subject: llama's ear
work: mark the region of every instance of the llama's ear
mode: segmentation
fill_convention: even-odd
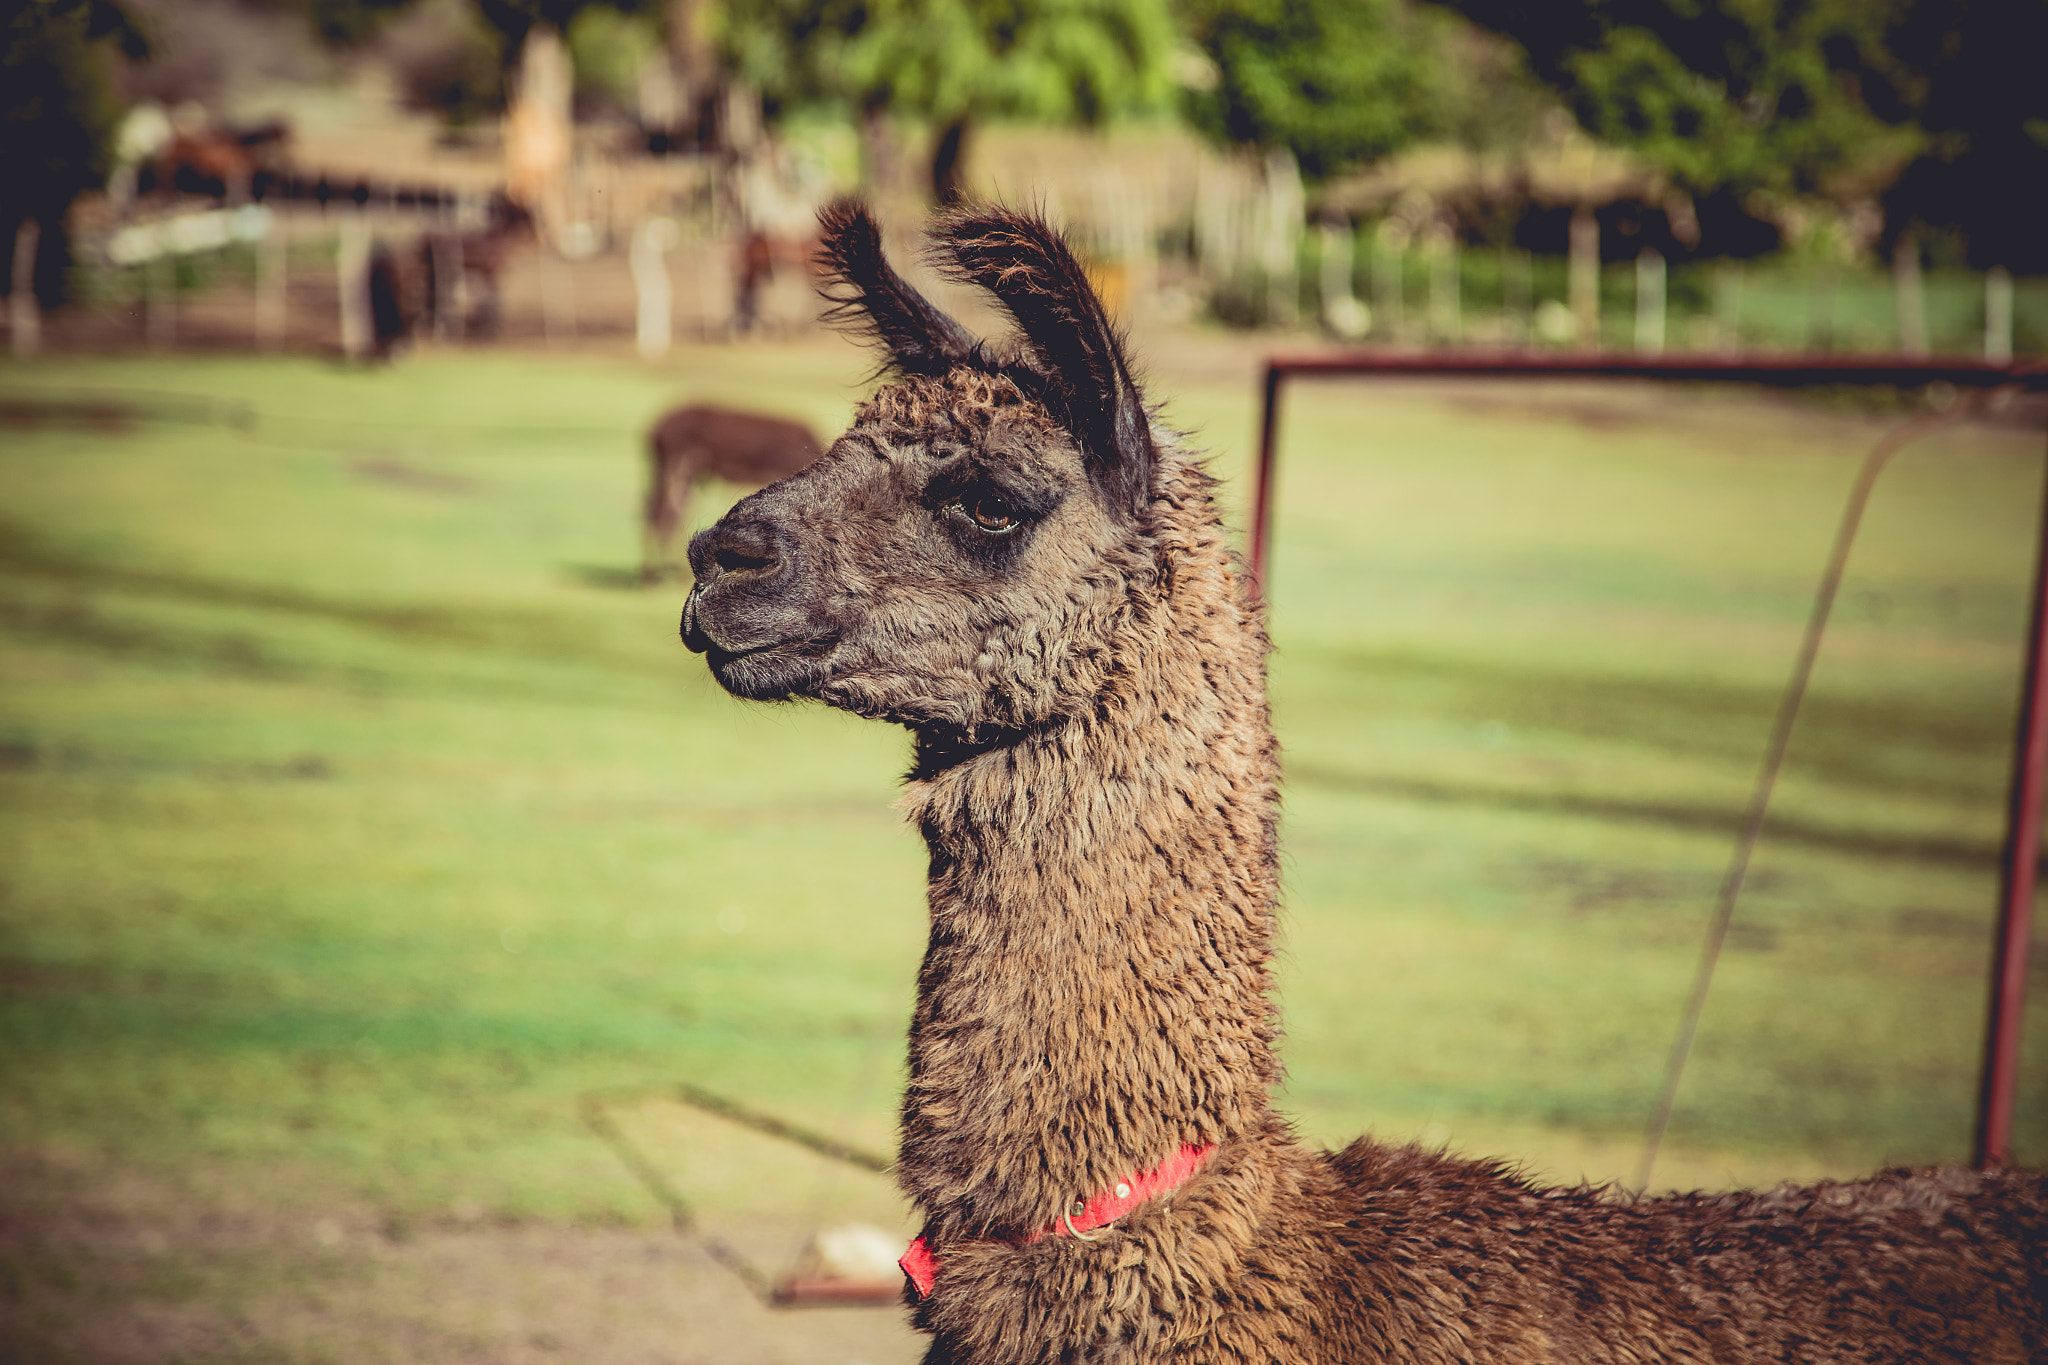
[[[1070,248],[1058,233],[1039,218],[999,208],[977,208],[941,219],[934,235],[960,277],[993,293],[1018,322],[1033,358],[1053,389],[1048,397],[1078,442],[1102,494],[1120,513],[1136,516],[1149,501],[1157,457],[1142,397],[1132,377],[1122,341]]]
[[[894,271],[885,258],[880,231],[864,204],[844,199],[825,208],[820,215],[822,233],[816,258],[825,282],[820,290],[833,305],[826,319],[870,332],[889,353],[889,366],[905,374],[940,375],[974,351],[974,340],[959,323],[933,305]]]

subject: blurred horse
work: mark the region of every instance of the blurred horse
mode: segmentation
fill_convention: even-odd
[[[255,197],[258,177],[274,171],[289,147],[291,127],[281,119],[240,128],[209,124],[187,118],[146,168],[138,185],[139,190],[208,196],[230,204],[244,203]]]

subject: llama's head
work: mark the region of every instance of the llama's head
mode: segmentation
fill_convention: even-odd
[[[816,465],[741,501],[721,522],[693,538],[688,555],[696,581],[683,615],[683,636],[730,692],[756,700],[810,696],[863,715],[964,735],[1031,726],[1088,710],[1104,679],[1133,594],[1156,574],[1151,523],[1159,456],[1119,339],[1067,245],[1040,220],[1004,210],[976,210],[940,220],[935,254],[950,272],[993,293],[1021,327],[1014,353],[991,352],[901,279],[885,260],[877,227],[862,208],[842,204],[825,213],[822,254],[842,313],[875,335],[894,374]]]

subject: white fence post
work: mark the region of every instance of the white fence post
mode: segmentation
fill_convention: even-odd
[[[1348,221],[1327,219],[1319,226],[1319,255],[1322,320],[1330,332],[1346,340],[1357,340],[1369,332],[1372,325],[1372,311],[1357,298],[1353,284],[1354,236],[1352,225]]]
[[[339,327],[341,352],[346,359],[354,360],[369,355],[372,343],[370,307],[368,293],[368,270],[371,247],[370,227],[359,212],[342,218],[337,243],[337,281],[339,293]]]
[[[256,245],[255,332],[258,346],[264,349],[274,348],[284,341],[287,321],[287,282],[288,266],[283,215],[275,215],[270,230]]]
[[[1431,265],[1429,311],[1432,340],[1456,344],[1462,336],[1462,306],[1458,243],[1454,232],[1447,226],[1438,223],[1430,232],[1428,253]]]
[[[1665,258],[1653,248],[1646,248],[1638,256],[1636,266],[1636,314],[1635,341],[1637,353],[1652,357],[1661,355],[1665,349],[1667,279]]]
[[[661,216],[642,222],[634,231],[629,250],[629,263],[636,291],[636,344],[641,357],[652,360],[666,355],[672,343],[672,289],[664,254],[677,245],[680,235],[676,222]]]
[[[1575,343],[1582,349],[1598,348],[1599,343],[1600,280],[1599,227],[1592,210],[1582,204],[1574,210],[1569,229],[1569,290],[1571,311],[1576,324]]]
[[[1915,234],[1910,231],[1901,234],[1893,250],[1893,267],[1897,342],[1901,354],[1914,358],[1925,358],[1929,353],[1919,243]]]
[[[1375,233],[1372,268],[1373,282],[1373,306],[1380,328],[1390,336],[1397,337],[1403,328],[1404,252],[1408,237],[1407,227],[1396,219],[1390,217],[1382,220]]]
[[[2014,307],[2014,287],[2011,275],[2003,266],[1993,266],[1985,277],[1985,317],[1984,356],[1988,362],[2001,365],[2010,363],[2013,357]]]

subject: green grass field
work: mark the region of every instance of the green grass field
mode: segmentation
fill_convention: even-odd
[[[144,1207],[364,1209],[390,1236],[441,1225],[656,1227],[661,1209],[578,1119],[579,1094],[692,1082],[872,1149],[887,1150],[922,922],[922,848],[891,810],[904,736],[812,707],[747,707],[723,695],[674,638],[682,589],[634,587],[639,430],[667,403],[696,396],[790,412],[835,430],[861,391],[864,354],[828,339],[688,351],[665,368],[602,355],[428,353],[383,373],[253,358],[69,359],[0,367],[0,1146],[21,1219],[62,1219],[70,1195],[120,1184]],[[1335,1143],[1362,1129],[1518,1158],[1559,1179],[1628,1177],[1747,792],[1854,466],[1898,412],[1722,392],[1329,383],[1290,391],[1273,594],[1275,716],[1286,751],[1286,1102],[1310,1137]],[[1658,1184],[1759,1182],[1967,1157],[2018,651],[2041,489],[2042,437],[2013,422],[1958,429],[1902,454],[1875,498],[1683,1089]],[[1243,497],[1253,413],[1248,365],[1214,341],[1161,343],[1150,379]],[[228,1270],[94,1293],[100,1261],[14,1243],[0,1272],[55,1342],[65,1312],[227,1294]],[[2048,1004],[2036,998],[2018,1154],[2048,1162]]]

